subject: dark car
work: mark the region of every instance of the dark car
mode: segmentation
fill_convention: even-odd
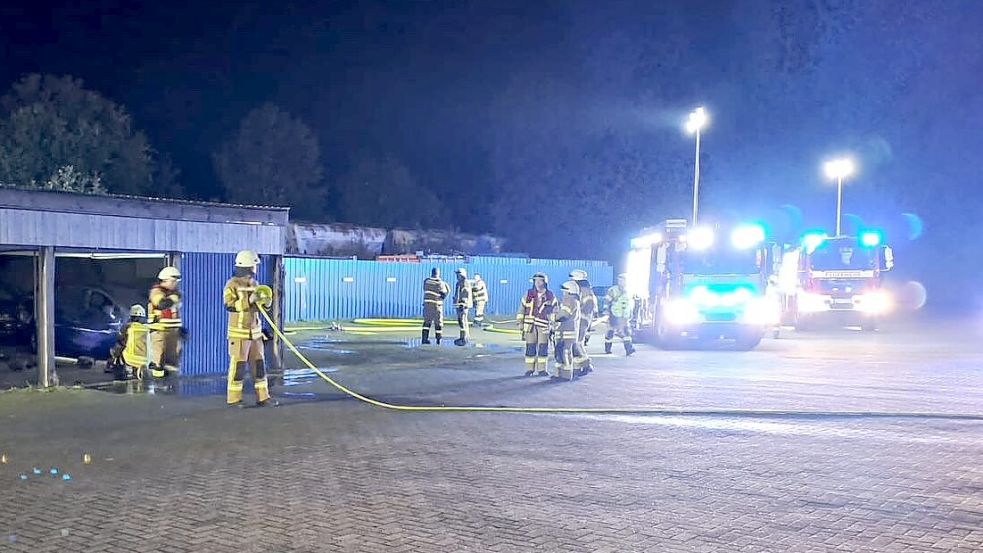
[[[120,329],[124,322],[125,311],[108,292],[100,288],[85,286],[62,286],[58,288],[55,312],[55,350],[58,355],[72,357],[86,356],[98,359],[106,359]]]
[[[108,358],[109,352],[124,321],[125,311],[109,292],[97,287],[83,286],[59,286],[56,294],[55,317],[55,353],[60,356],[75,357],[85,356],[100,359]],[[36,351],[33,295],[17,294],[0,290],[0,345],[11,347],[30,347],[31,351]]]

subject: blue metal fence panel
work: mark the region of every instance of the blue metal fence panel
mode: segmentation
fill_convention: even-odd
[[[443,278],[453,287],[455,269],[464,267],[470,276],[481,274],[489,289],[488,314],[500,317],[512,317],[518,309],[519,301],[530,285],[532,274],[541,271],[547,274],[553,287],[557,289],[573,269],[586,269],[594,286],[609,286],[613,279],[613,270],[607,263],[596,261],[485,257],[476,256],[463,263],[440,261],[416,263],[394,263],[370,261],[291,257],[285,259],[285,322],[351,319],[365,317],[420,318],[422,309],[422,283],[434,267],[440,269]],[[449,300],[445,305],[445,316],[454,317],[453,306]]]
[[[182,375],[200,375],[224,373],[229,363],[226,333],[227,315],[222,298],[223,286],[233,272],[235,254],[190,253],[181,255],[183,306],[182,319],[192,334],[183,351]],[[273,257],[261,256],[258,280],[262,283],[272,285],[274,268]]]

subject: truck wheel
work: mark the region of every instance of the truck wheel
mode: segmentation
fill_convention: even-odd
[[[762,335],[756,333],[754,334],[748,334],[738,337],[735,343],[735,349],[739,351],[750,351],[756,348],[762,340]]]

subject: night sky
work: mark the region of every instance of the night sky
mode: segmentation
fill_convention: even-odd
[[[449,227],[508,234],[500,217],[518,175],[541,175],[540,185],[562,196],[572,175],[600,188],[634,166],[628,192],[596,196],[597,210],[618,203],[619,223],[605,238],[610,242],[661,217],[686,216],[692,167],[692,140],[680,130],[687,111],[704,104],[713,118],[704,138],[704,208],[707,212],[782,213],[806,226],[831,226],[836,195],[820,171],[823,159],[839,153],[854,154],[862,170],[848,185],[845,210],[866,223],[884,225],[913,268],[961,261],[952,241],[981,231],[979,144],[983,144],[983,4],[970,1],[883,2],[856,0],[604,2],[313,2],[258,3],[188,2],[114,2],[104,1],[11,4],[0,9],[0,82],[8,84],[27,72],[70,74],[127,108],[155,148],[172,156],[190,193],[198,198],[221,198],[209,155],[250,109],[269,101],[307,122],[319,137],[327,181],[344,173],[359,155],[394,156],[445,203]],[[581,243],[590,255],[614,259],[625,244]],[[577,166],[594,152],[606,152],[586,170]],[[542,253],[557,254],[562,241],[554,240]]]

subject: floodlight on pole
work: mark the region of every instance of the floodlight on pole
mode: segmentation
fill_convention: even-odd
[[[836,225],[836,236],[841,236],[841,230],[842,196],[843,180],[854,174],[856,167],[852,159],[848,158],[840,158],[827,161],[824,165],[824,169],[828,178],[837,180],[837,202]]]
[[[699,107],[689,114],[685,127],[686,131],[690,134],[695,134],[696,139],[695,142],[696,146],[694,172],[693,210],[692,225],[695,227],[697,223],[700,170],[700,158],[701,132],[708,122],[708,115],[704,107]]]

